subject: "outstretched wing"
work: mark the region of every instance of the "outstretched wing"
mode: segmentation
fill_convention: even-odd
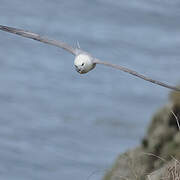
[[[28,38],[32,39],[48,44],[61,48],[69,52],[74,55],[75,55],[79,54],[79,52],[83,53],[84,51],[77,49],[75,49],[69,45],[63,42],[54,40],[51,40],[45,37],[41,37],[40,35],[27,31],[10,27],[6,26],[4,26],[0,25],[0,30],[15,34]],[[155,80],[154,80],[150,78],[140,74],[135,71],[132,70],[121,66],[120,65],[112,64],[107,62],[101,61],[98,59],[94,58],[93,61],[93,63],[97,64],[101,64],[117,69],[125,72],[149,82],[165,87],[176,91],[180,91],[180,89],[176,87],[168,85],[162,82]]]
[[[103,61],[102,61],[98,59],[94,59],[94,63],[99,64],[105,65],[111,67],[122,71],[130,74],[137,77],[150,82],[164,87],[167,88],[177,91],[180,91],[180,89],[176,87],[168,85],[162,82],[155,80],[152,79],[143,75],[138,73],[138,72],[132,70],[121,66],[119,65],[113,64]]]
[[[74,55],[78,54],[76,53],[76,49],[75,49],[69,45],[63,42],[55,40],[52,40],[45,37],[41,37],[40,35],[27,31],[20,29],[18,29],[6,26],[0,25],[0,30],[15,34],[17,34],[17,35],[32,39],[38,41],[48,44],[61,48],[69,52]]]

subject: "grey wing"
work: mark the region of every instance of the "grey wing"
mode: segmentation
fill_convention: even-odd
[[[102,61],[98,59],[94,59],[94,63],[99,64],[105,65],[111,67],[122,71],[130,74],[137,77],[150,82],[166,88],[168,88],[176,91],[180,91],[180,89],[174,86],[171,86],[162,82],[155,80],[154,80],[139,73],[130,69],[123,67],[119,65],[113,64],[103,61]]]
[[[0,30],[15,34],[17,34],[17,35],[32,39],[38,41],[48,44],[61,48],[69,52],[74,55],[78,54],[77,53],[76,49],[75,49],[69,45],[63,42],[55,40],[52,40],[45,37],[41,37],[40,35],[27,31],[20,29],[18,29],[6,26],[0,25]]]

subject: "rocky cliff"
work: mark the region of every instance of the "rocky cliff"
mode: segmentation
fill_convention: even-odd
[[[180,92],[172,92],[169,96],[169,103],[157,111],[153,117],[147,131],[147,134],[142,141],[141,145],[119,156],[111,169],[104,176],[103,180],[123,180],[121,179],[133,180],[135,179],[142,180],[146,179],[151,180],[158,180],[162,179],[171,180],[180,180],[180,164],[178,160],[180,157],[180,130],[178,126],[177,120],[180,119]]]

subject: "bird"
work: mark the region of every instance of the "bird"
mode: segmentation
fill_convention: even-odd
[[[152,79],[135,71],[125,67],[115,64],[110,63],[105,61],[103,61],[95,57],[86,51],[82,50],[79,45],[79,42],[77,48],[74,48],[68,44],[59,40],[55,40],[47,38],[48,37],[41,36],[38,34],[25,30],[7,26],[1,25],[0,26],[0,30],[18,35],[23,37],[28,38],[44,43],[61,48],[65,50],[75,56],[74,63],[75,68],[78,73],[83,74],[87,73],[96,67],[97,63],[99,65],[104,65],[112,68],[117,69],[126,73],[128,73],[139,78],[157,85],[176,91],[179,91],[180,93],[180,89],[178,87],[172,86],[157,80]]]

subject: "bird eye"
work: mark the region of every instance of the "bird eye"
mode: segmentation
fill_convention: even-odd
[[[82,63],[82,66],[84,66],[84,63]]]

